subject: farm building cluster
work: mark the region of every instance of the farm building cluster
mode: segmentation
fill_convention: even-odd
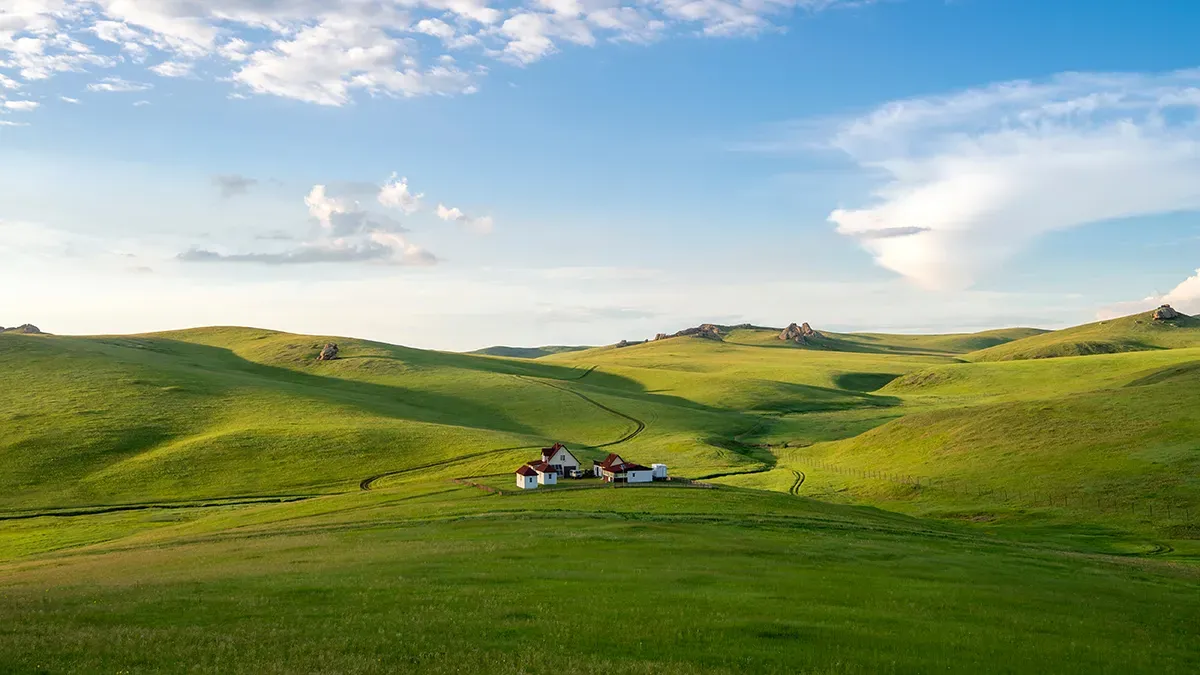
[[[609,483],[647,483],[668,479],[666,464],[654,464],[650,467],[626,461],[617,454],[609,454],[603,461],[594,461],[590,473],[583,470],[579,461],[563,444],[557,443],[551,447],[542,449],[540,459],[529,462],[516,470],[516,485],[523,489],[535,489],[540,486],[557,484],[560,478],[582,479],[588,477],[598,478]]]

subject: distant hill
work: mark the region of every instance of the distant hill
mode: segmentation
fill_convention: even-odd
[[[510,358],[535,359],[554,354],[566,353],[586,350],[593,348],[589,346],[568,346],[552,345],[554,346],[526,347],[494,346],[470,352],[468,354],[506,357]]]
[[[779,339],[780,329],[755,327],[751,328],[736,327],[727,332],[726,341],[736,344],[786,348],[884,354],[911,354],[962,355],[989,347],[1005,344],[1045,333],[1047,331],[1033,328],[1013,328],[993,330],[976,333],[923,335],[919,334],[853,333],[835,333],[817,329],[818,336],[800,344]]]
[[[1200,319],[1185,316],[1167,321],[1155,320],[1153,311],[1120,318],[1083,325],[1033,336],[974,352],[967,357],[974,361],[1001,361],[1035,359],[1194,347],[1200,346]]]

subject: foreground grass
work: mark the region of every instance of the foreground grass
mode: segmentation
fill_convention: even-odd
[[[1158,564],[1128,565],[1072,553],[1016,546],[904,518],[754,492],[671,489],[586,490],[498,497],[465,488],[416,485],[402,490],[243,510],[134,536],[99,549],[0,565],[0,653],[15,672],[473,672],[763,672],[826,673],[951,672],[1185,673],[1200,667],[1194,643],[1200,608],[1195,579]],[[554,647],[529,638],[554,634]]]

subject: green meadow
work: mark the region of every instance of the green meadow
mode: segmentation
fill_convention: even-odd
[[[0,672],[911,673],[939,672],[1188,673],[1200,671],[1200,321],[1137,316],[1055,332],[1019,328],[966,335],[825,334],[803,346],[778,340],[778,329],[730,327],[721,342],[686,336],[624,347],[552,348],[461,355],[366,341],[227,327],[132,336],[0,336]],[[672,482],[620,487],[565,479],[558,489],[517,490],[511,471],[557,440],[585,462],[616,452],[632,462],[669,464]],[[315,359],[330,340],[342,349],[334,362]]]

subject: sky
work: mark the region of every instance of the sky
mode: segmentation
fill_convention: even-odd
[[[321,335],[353,336],[428,348],[467,350],[489,345],[605,344],[709,322],[780,325],[807,321],[820,331],[959,332],[1018,325],[1056,328],[1170,304],[1200,314],[1200,22],[1200,3],[1173,0],[504,0],[0,0],[0,326],[28,323],[61,334],[133,333],[208,325],[247,325]]]

